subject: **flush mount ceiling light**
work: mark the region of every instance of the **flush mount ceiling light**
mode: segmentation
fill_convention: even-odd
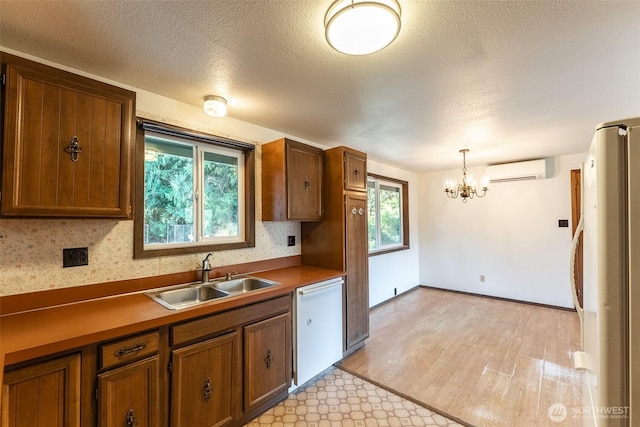
[[[397,0],[336,0],[328,10],[325,16],[325,35],[328,42],[333,48],[340,52],[352,55],[366,55],[380,50],[389,45],[399,34],[401,23],[400,18],[401,10]]]
[[[478,191],[476,187],[476,182],[471,176],[467,177],[466,158],[466,154],[470,149],[462,149],[458,151],[463,154],[463,166],[462,170],[463,174],[462,183],[459,185],[455,179],[447,178],[444,183],[444,190],[448,197],[454,199],[460,196],[465,204],[468,199],[473,199],[475,196],[483,198],[488,190],[488,181],[485,177],[482,184],[482,190]]]
[[[213,117],[222,117],[226,115],[227,111],[227,100],[219,96],[212,95],[208,95],[204,97],[204,101],[203,108],[205,113]]]

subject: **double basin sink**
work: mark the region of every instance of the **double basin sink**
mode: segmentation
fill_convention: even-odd
[[[280,285],[280,283],[250,276],[244,276],[233,279],[208,282],[200,282],[183,285],[178,285],[153,291],[147,292],[145,294],[167,308],[174,310],[189,307],[217,299],[245,293]]]

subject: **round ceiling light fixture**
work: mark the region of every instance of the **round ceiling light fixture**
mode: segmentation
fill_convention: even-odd
[[[213,95],[208,95],[204,97],[204,101],[203,108],[205,113],[213,117],[222,117],[226,115],[227,111],[227,103],[226,99],[219,96]]]
[[[325,35],[328,42],[333,48],[342,53],[353,55],[366,55],[381,50],[390,44],[399,34],[401,23],[400,17],[401,13],[400,5],[397,0],[337,0],[331,5],[325,16]]]

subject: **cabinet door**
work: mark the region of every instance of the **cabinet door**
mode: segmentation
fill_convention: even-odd
[[[18,64],[8,63],[6,75],[5,125],[3,163],[2,214],[8,216],[110,217],[127,218],[130,213],[130,193],[131,143],[134,133],[134,93],[45,66],[22,60]]]
[[[366,193],[346,193],[346,262],[347,266],[345,310],[346,316],[346,347],[347,351],[362,344],[369,334],[369,306],[368,283],[368,256],[367,197]]]
[[[245,374],[245,411],[246,411],[279,394],[287,391],[291,383],[292,371],[291,336],[291,318],[289,312],[244,327],[245,341],[245,362],[244,366]]]
[[[241,409],[241,373],[240,366],[241,360],[240,340],[238,332],[233,332],[228,334],[173,351],[171,403],[171,426],[176,427],[207,427],[224,425],[231,422],[239,416]]]
[[[159,380],[158,376],[159,366],[158,355],[98,375],[99,416],[98,423],[99,427],[149,427],[158,426],[160,421],[159,406]]]
[[[3,427],[30,427],[37,426],[60,427],[80,426],[80,354],[74,354],[69,356],[37,364],[5,373],[3,382],[1,419]]]
[[[349,151],[345,151],[344,158],[345,190],[362,191],[367,191],[367,180],[366,157],[363,155],[361,156]]]
[[[287,190],[288,220],[295,220],[318,221],[322,219],[322,160],[322,150],[288,140],[286,151],[287,183]]]

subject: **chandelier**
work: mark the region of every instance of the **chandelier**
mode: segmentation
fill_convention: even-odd
[[[466,203],[467,199],[471,199],[475,197],[484,197],[488,189],[488,182],[484,179],[481,191],[477,191],[475,180],[471,177],[467,177],[466,158],[466,154],[470,149],[462,149],[458,151],[463,154],[463,166],[462,170],[463,174],[462,183],[459,185],[455,179],[447,178],[444,183],[444,187],[445,192],[449,198],[455,199],[459,196],[461,197],[463,202]]]

